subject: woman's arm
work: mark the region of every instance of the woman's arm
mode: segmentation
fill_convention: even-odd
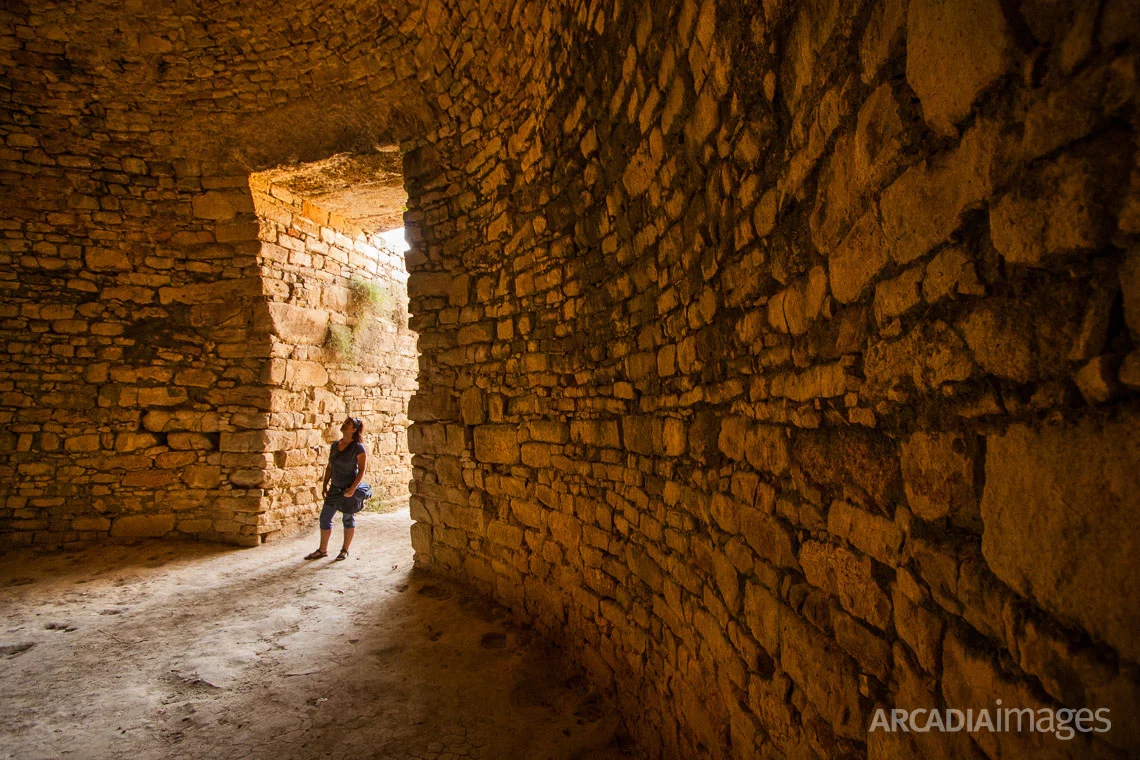
[[[357,476],[351,485],[345,490],[344,495],[347,497],[351,497],[362,480],[364,476],[366,467],[367,455],[366,450],[362,450],[357,456]]]
[[[328,490],[331,477],[331,467],[327,462],[323,477],[322,491],[322,495],[326,495]]]

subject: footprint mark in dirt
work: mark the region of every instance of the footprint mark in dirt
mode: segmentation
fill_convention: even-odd
[[[451,598],[452,592],[447,589],[428,584],[419,588],[418,593],[430,598],[438,600],[443,600]]]
[[[24,642],[17,644],[0,646],[0,656],[11,659],[33,648],[36,644],[33,642]]]
[[[47,630],[56,630],[66,632],[71,632],[76,630],[78,628],[67,623],[55,622],[49,622],[43,627]]]

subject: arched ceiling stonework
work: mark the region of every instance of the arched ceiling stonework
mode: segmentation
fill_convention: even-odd
[[[402,161],[398,146],[383,146],[375,152],[359,154],[338,154],[327,159],[311,163],[283,165],[251,175],[251,186],[262,186],[279,197],[284,193],[310,201],[355,228],[368,233],[380,233],[402,227],[408,196],[403,184]]]
[[[93,0],[71,3],[20,2],[7,3],[7,17],[36,34],[36,44],[13,50],[8,73],[16,112],[35,113],[41,130],[55,131],[57,139],[94,148],[107,139],[146,143],[163,160],[191,159],[249,171],[322,159],[339,152],[372,150],[376,145],[412,140],[454,120],[454,115],[494,101],[497,93],[509,93],[515,64],[502,56],[475,56],[475,51],[527,33],[471,24],[466,14],[473,9],[459,3],[364,0],[333,4],[317,2],[124,2]],[[499,16],[512,14],[493,5],[479,9],[492,27]]]

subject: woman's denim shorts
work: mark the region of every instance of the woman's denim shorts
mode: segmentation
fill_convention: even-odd
[[[352,500],[343,496],[344,488],[331,487],[325,498],[319,521],[320,529],[325,530],[331,529],[335,513],[345,507],[352,509]],[[342,514],[342,523],[344,528],[355,528],[355,512],[345,510]]]

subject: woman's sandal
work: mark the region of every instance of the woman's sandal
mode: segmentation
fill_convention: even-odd
[[[312,552],[304,557],[305,560],[312,560],[327,557],[328,555],[327,551],[324,551],[319,549]]]
[[[342,561],[348,558],[349,554],[347,549],[342,548],[336,557],[334,561]]]

